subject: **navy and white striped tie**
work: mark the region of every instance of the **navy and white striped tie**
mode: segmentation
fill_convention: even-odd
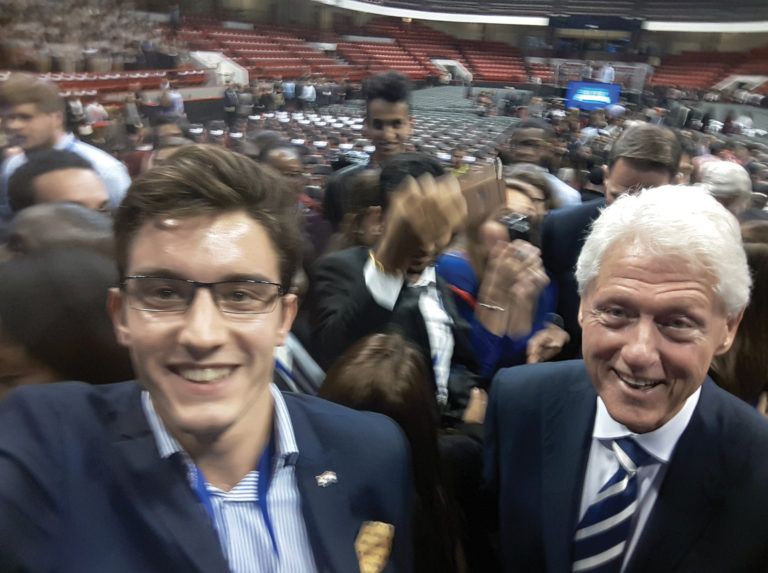
[[[630,531],[633,516],[637,507],[637,486],[636,472],[638,468],[651,462],[653,458],[631,438],[621,438],[612,442],[612,448],[619,461],[620,466],[616,473],[601,487],[596,498],[588,508],[577,528],[574,539],[572,572],[604,573],[620,571]]]

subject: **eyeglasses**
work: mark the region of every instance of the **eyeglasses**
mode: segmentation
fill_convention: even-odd
[[[221,312],[231,314],[263,314],[273,312],[278,299],[286,293],[280,284],[259,280],[237,280],[208,283],[185,279],[137,275],[123,277],[120,288],[126,293],[128,304],[133,309],[152,312],[183,313],[190,307],[199,288],[205,288],[209,290],[217,307]]]

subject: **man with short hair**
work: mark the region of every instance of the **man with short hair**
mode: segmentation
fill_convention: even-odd
[[[3,110],[3,126],[14,143],[23,149],[24,153],[9,157],[0,166],[0,217],[8,219],[11,215],[8,205],[7,187],[10,176],[35,153],[53,148],[75,152],[90,162],[107,190],[110,210],[116,209],[130,183],[130,178],[124,165],[107,153],[93,146],[77,140],[74,135],[64,130],[64,103],[54,84],[25,74],[19,74],[13,76],[3,84],[0,94],[0,106]]]
[[[700,188],[667,186],[619,198],[597,219],[579,257],[576,274],[582,299],[578,317],[583,330],[583,360],[522,366],[501,371],[493,382],[486,420],[486,477],[497,494],[503,571],[645,572],[764,571],[768,556],[768,531],[764,526],[768,495],[768,463],[762,452],[768,451],[768,423],[752,408],[716,386],[706,375],[712,358],[729,350],[748,300],[751,280],[736,218]]]
[[[613,83],[615,79],[615,70],[611,62],[606,62],[600,69],[598,73],[598,81],[602,83]]]
[[[111,258],[114,258],[114,240],[112,230],[113,219],[105,213],[95,211],[75,203],[43,203],[26,208],[15,215],[8,225],[4,244],[0,246],[0,262],[18,255],[23,255],[64,245],[80,249],[89,249]]]
[[[333,231],[338,232],[338,225],[343,215],[340,211],[341,197],[348,193],[347,186],[364,170],[384,167],[393,157],[406,151],[406,143],[412,131],[412,119],[410,115],[409,92],[409,79],[399,72],[389,71],[376,74],[367,81],[366,100],[365,133],[376,148],[367,165],[358,164],[350,165],[338,171],[327,182],[323,200],[323,209],[329,220],[334,224]]]
[[[371,158],[371,164],[375,166],[383,166],[394,156],[405,151],[405,144],[412,131],[412,119],[410,115],[409,92],[408,80],[404,75],[397,72],[390,71],[375,75],[367,82],[365,128],[366,134],[371,140],[376,149]]]
[[[40,203],[61,202],[76,203],[97,211],[107,212],[109,198],[102,182],[88,161],[76,153],[69,151],[53,149],[35,154],[24,164],[15,171],[8,182],[8,199],[11,210],[15,213],[23,209]]]
[[[130,349],[137,381],[97,386],[69,383],[18,389],[0,404],[0,570],[137,572],[379,571],[392,573],[411,570],[410,493],[412,488],[407,443],[398,425],[384,416],[353,411],[309,396],[282,394],[272,385],[274,347],[282,344],[296,312],[297,298],[288,290],[297,265],[298,237],[294,205],[281,180],[246,157],[215,147],[195,145],[180,149],[162,169],[151,170],[133,182],[115,218],[115,233],[120,287],[111,291],[108,305],[119,341]]]
[[[610,204],[622,194],[671,183],[677,175],[681,152],[681,147],[674,133],[668,129],[647,124],[639,124],[628,129],[614,142],[610,152],[604,179],[605,198],[592,200],[569,208],[550,212],[544,220],[542,228],[542,258],[548,274],[558,288],[558,301],[557,312],[563,319],[571,340],[561,353],[560,358],[578,357],[581,339],[577,316],[579,298],[573,271],[590,224],[597,218],[601,209]]]
[[[507,165],[520,164],[529,164],[537,167],[547,179],[550,185],[554,202],[557,208],[581,204],[581,195],[577,190],[547,171],[543,165],[550,152],[551,141],[553,137],[553,131],[551,126],[542,119],[528,119],[516,125],[509,139],[509,148],[501,153],[503,162]]]

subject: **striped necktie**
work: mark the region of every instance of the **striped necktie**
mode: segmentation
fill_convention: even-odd
[[[612,448],[621,466],[616,472],[600,489],[596,498],[588,508],[575,533],[573,551],[573,572],[606,573],[620,571],[630,531],[633,516],[636,510],[638,488],[636,473],[638,468],[652,461],[652,457],[631,438],[621,438],[612,442]]]

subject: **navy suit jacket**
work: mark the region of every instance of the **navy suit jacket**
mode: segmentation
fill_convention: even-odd
[[[493,381],[486,421],[486,478],[498,495],[499,529],[503,568],[507,572],[569,572],[571,568],[571,545],[577,522],[596,409],[596,394],[582,360],[515,367],[501,371]],[[737,572],[767,571],[768,565],[768,422],[750,407],[707,380],[703,384],[700,399],[689,424],[679,440],[657,498],[637,546],[627,566],[626,573]]]
[[[176,457],[161,460],[140,403],[140,389],[136,381],[102,386],[74,383],[21,387],[0,403],[0,571],[53,571],[85,573],[186,572],[223,573],[229,571],[216,533],[187,480],[184,467]],[[345,573],[359,570],[354,544],[363,521],[381,521],[395,525],[394,542],[386,572],[411,571],[411,482],[408,449],[404,436],[393,421],[381,415],[354,411],[313,397],[284,394],[300,453],[296,465],[296,477],[309,538],[319,572]],[[320,488],[315,477],[327,471],[336,472],[338,482]]]
[[[566,330],[571,338],[560,354],[560,358],[570,358],[580,356],[581,346],[581,329],[578,323],[578,309],[580,301],[574,272],[578,258],[592,223],[599,215],[602,208],[606,206],[605,198],[601,198],[550,212],[544,219],[542,227],[542,261],[552,281],[557,286],[558,298],[556,312],[563,317]]]

